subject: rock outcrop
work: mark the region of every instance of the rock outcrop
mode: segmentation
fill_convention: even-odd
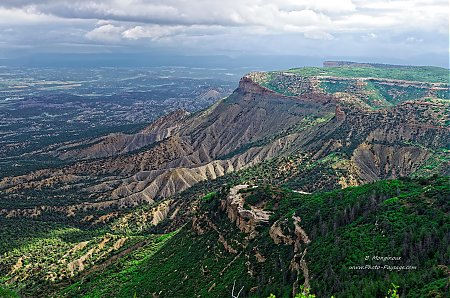
[[[250,234],[250,237],[254,237],[256,228],[259,225],[263,225],[268,224],[269,219],[271,212],[265,211],[260,208],[246,204],[245,199],[239,192],[241,190],[246,189],[250,186],[246,185],[237,185],[230,189],[230,191],[226,199],[221,201],[221,209],[226,212],[229,219],[233,223],[244,233]]]
[[[290,268],[297,273],[297,279],[293,286],[293,295],[294,297],[299,286],[299,279],[302,275],[304,279],[304,288],[309,288],[310,287],[308,266],[305,258],[307,251],[306,245],[310,243],[311,241],[306,233],[300,225],[301,217],[293,215],[291,218],[294,226],[294,231],[289,226],[289,220],[287,219],[282,221],[278,220],[270,227],[269,234],[275,244],[284,244],[293,246],[294,255],[290,263]]]

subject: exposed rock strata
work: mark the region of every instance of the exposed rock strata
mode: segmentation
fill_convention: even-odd
[[[239,87],[232,95],[200,113],[190,116],[183,112],[177,112],[160,119],[136,135],[109,136],[97,140],[83,148],[66,148],[65,154],[82,158],[106,156],[98,159],[81,161],[60,169],[47,169],[16,177],[7,177],[0,181],[0,192],[7,196],[32,190],[63,189],[68,192],[80,192],[90,195],[84,203],[68,206],[36,206],[32,208],[0,210],[2,216],[38,216],[45,210],[57,210],[61,208],[69,215],[92,208],[125,208],[153,202],[173,195],[207,179],[213,179],[277,156],[284,156],[301,151],[311,153],[313,160],[323,158],[334,152],[344,152],[349,156],[348,167],[353,176],[341,177],[339,182],[343,187],[384,178],[392,178],[409,175],[420,168],[436,149],[450,147],[450,130],[444,123],[449,114],[448,106],[441,102],[423,101],[405,102],[393,107],[379,110],[366,110],[360,106],[352,104],[351,99],[337,97],[318,92],[315,85],[298,85],[306,91],[300,96],[288,96],[277,93],[256,83],[259,73],[252,73],[241,80]],[[298,127],[307,117],[315,119],[330,119],[311,126]]]

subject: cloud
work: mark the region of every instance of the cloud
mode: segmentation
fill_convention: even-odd
[[[7,26],[14,25],[20,25],[24,24],[31,25],[55,22],[58,18],[54,16],[44,14],[31,8],[25,9],[16,9],[18,8],[7,9],[0,7],[0,26],[3,25]]]
[[[302,50],[301,54],[315,53],[319,50],[330,51],[330,45],[347,44],[342,50],[349,53],[380,52],[387,48],[386,52],[398,55],[400,49],[406,53],[417,53],[419,43],[423,51],[425,46],[434,51],[448,51],[449,5],[447,0],[264,0],[61,0],[1,0],[0,5],[0,29],[13,27],[17,31],[6,36],[10,46],[29,43],[30,45],[49,44],[56,38],[60,44],[70,42],[81,44],[89,43],[110,46],[122,45],[131,47],[157,45],[179,49],[183,47],[213,52],[220,48],[221,52],[246,51],[257,49],[281,53]],[[298,49],[291,49],[288,41],[282,46],[273,40],[288,40],[294,40]]]
[[[136,40],[144,38],[154,40],[160,39],[160,38],[169,36],[174,33],[180,30],[181,26],[170,26],[150,25],[145,26],[136,26],[122,32],[122,37],[126,39]]]
[[[118,42],[121,40],[121,35],[123,31],[123,27],[113,26],[115,25],[110,24],[106,24],[99,27],[98,27],[87,33],[86,33],[85,37],[89,39],[94,41],[98,41],[111,43]]]
[[[309,31],[304,33],[304,36],[307,38],[321,40],[333,40],[334,38],[334,36],[328,33],[319,31]]]
[[[366,41],[374,40],[378,39],[378,35],[372,32],[370,33],[369,33],[365,35],[364,34],[361,38]]]
[[[40,1],[24,0],[20,1],[4,0],[0,5],[4,7],[33,11],[62,18],[77,19],[90,19],[174,26],[175,25],[189,26],[197,25],[244,26],[262,26],[281,31],[285,28],[300,27],[321,27],[316,29],[327,30],[328,33],[371,29],[381,27],[402,28],[414,26],[419,27],[423,30],[443,30],[448,32],[448,2],[440,0],[394,0],[390,1],[372,0],[317,0],[313,1],[307,0],[192,0],[188,1],[180,0],[76,0],[70,1],[66,0]],[[297,31],[309,31],[303,29]]]
[[[334,14],[338,14],[348,12],[352,12],[356,10],[356,7],[352,0],[336,0],[332,1],[326,0],[317,0],[313,1],[307,0],[275,0],[270,2],[277,5],[281,9],[289,11],[296,10],[312,10],[316,11],[329,13]]]
[[[422,38],[412,37],[408,37],[404,40],[408,43],[419,44],[423,42],[424,40]]]

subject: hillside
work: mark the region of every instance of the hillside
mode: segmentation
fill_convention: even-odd
[[[251,73],[243,77],[234,93],[202,111],[190,114],[180,110],[167,115],[137,133],[109,135],[77,143],[56,145],[50,154],[65,162],[63,166],[34,171],[22,176],[6,177],[0,181],[0,222],[2,226],[0,252],[5,256],[0,262],[0,283],[26,297],[47,295],[75,297],[85,295],[126,297],[151,293],[161,297],[195,296],[206,297],[227,297],[235,279],[238,287],[244,286],[244,297],[265,297],[272,293],[285,298],[302,284],[309,286],[321,297],[356,295],[358,286],[350,277],[359,277],[359,285],[367,284],[366,297],[381,296],[393,281],[409,296],[416,297],[435,291],[442,293],[448,290],[444,284],[449,259],[445,259],[448,242],[448,192],[450,169],[450,111],[448,71],[440,68],[367,65],[337,65],[330,62],[323,68],[304,68],[285,71]],[[413,264],[419,269],[405,273],[365,271],[360,275],[344,268],[358,265],[365,251],[381,256],[400,255],[406,264]],[[380,239],[372,229],[375,223],[394,236]],[[255,189],[239,189],[238,185],[256,185]],[[374,235],[372,240],[354,235]],[[203,282],[194,286],[194,280]]]
[[[0,183],[0,189],[5,198],[0,214],[11,216],[15,214],[34,214],[38,216],[46,212],[72,214],[82,211],[83,217],[93,215],[89,210],[95,211],[136,206],[172,196],[201,181],[212,179],[275,157],[306,154],[312,163],[338,155],[345,173],[341,178],[341,185],[354,185],[373,181],[382,178],[392,178],[409,175],[428,167],[429,173],[448,171],[448,152],[450,147],[449,126],[450,102],[435,92],[437,87],[431,83],[422,83],[424,91],[413,98],[406,97],[403,84],[392,83],[406,99],[393,101],[383,97],[389,105],[374,109],[366,104],[367,98],[352,87],[346,91],[329,92],[319,86],[329,82],[317,77],[291,75],[287,72],[280,75],[276,73],[253,73],[243,78],[235,92],[230,96],[202,112],[186,116],[175,114],[162,119],[135,135],[109,136],[78,147],[59,148],[55,153],[62,159],[73,159],[73,163],[58,169],[41,170],[22,176],[4,178]],[[439,88],[446,88],[448,95],[448,84],[439,83]],[[41,192],[45,193],[53,199],[42,199]],[[14,196],[14,206],[7,202]],[[357,81],[356,88],[364,89]],[[315,188],[304,184],[310,191]],[[367,68],[368,76],[373,68]]]
[[[300,194],[289,190],[262,186],[256,188],[240,186],[205,197],[193,219],[174,235],[169,235],[170,240],[157,252],[153,254],[154,246],[148,245],[138,249],[128,256],[119,264],[108,266],[104,270],[90,273],[82,281],[63,289],[59,289],[59,295],[66,297],[79,297],[87,294],[91,297],[145,297],[154,293],[159,297],[229,297],[234,281],[239,289],[243,287],[242,297],[268,297],[271,292],[286,298],[302,284],[310,286],[319,297],[379,297],[387,292],[392,282],[400,287],[400,294],[409,297],[444,297],[448,294],[449,262],[449,210],[450,182],[448,178],[384,181],[337,191],[313,194]]]

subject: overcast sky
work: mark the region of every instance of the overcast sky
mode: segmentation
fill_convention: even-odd
[[[434,64],[448,65],[449,49],[449,4],[448,0],[243,0],[76,0],[0,0],[0,59],[24,53],[118,53],[147,52],[194,55],[228,55],[232,57],[251,54],[269,55],[372,57],[376,60],[402,59],[413,64],[422,64],[432,60]]]

